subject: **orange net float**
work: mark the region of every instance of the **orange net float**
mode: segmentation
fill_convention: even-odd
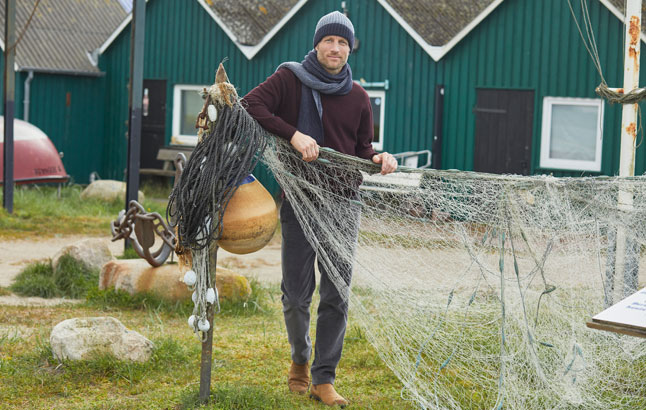
[[[278,220],[277,215],[277,207],[271,195],[253,175],[249,175],[241,183],[227,205],[222,222],[222,235],[218,242],[218,246],[229,252],[237,254],[245,254],[254,252],[264,247],[274,234]]]

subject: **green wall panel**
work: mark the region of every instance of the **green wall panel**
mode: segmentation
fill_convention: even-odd
[[[147,10],[144,77],[148,79],[167,79],[166,141],[170,142],[172,129],[173,88],[175,84],[212,84],[218,63],[227,58],[225,66],[240,95],[245,94],[273,73],[278,64],[284,61],[300,61],[312,47],[312,38],[316,23],[323,14],[339,9],[340,3],[335,0],[310,0],[297,13],[252,60],[248,60],[230,40],[205,10],[196,1],[154,0],[148,3]],[[361,47],[350,58],[354,78],[373,82],[390,81],[390,88],[386,93],[385,150],[396,152],[412,149],[428,149],[432,142],[432,120],[435,65],[430,58],[375,0],[355,0],[347,2]],[[122,179],[125,166],[128,68],[130,31],[128,26],[102,56],[100,66],[106,73],[106,140],[109,148],[104,151],[104,162],[108,177]],[[258,168],[258,176],[275,194],[277,187],[266,171]]]
[[[97,77],[67,76],[35,73],[31,82],[30,103],[30,122],[45,131],[59,152],[64,152],[63,163],[68,174],[78,183],[87,183],[91,172],[97,171],[103,177],[101,158],[104,147],[104,119],[103,78]],[[24,117],[22,113],[22,97],[20,101],[20,116]],[[22,96],[24,82],[20,87]],[[26,79],[26,73],[20,77]]]
[[[448,168],[471,170],[473,166],[475,123],[473,111],[476,101],[476,88],[530,89],[535,91],[534,119],[531,169],[533,173],[552,173],[558,176],[578,176],[584,173],[540,168],[540,142],[543,98],[547,96],[564,97],[598,98],[593,90],[601,82],[572,18],[567,2],[559,0],[530,1],[526,0],[506,0],[438,63],[439,81],[446,85],[444,126],[443,165]],[[615,88],[623,83],[623,24],[598,1],[588,2],[605,78]],[[605,103],[603,127],[604,135],[601,173],[611,175],[618,171],[621,107]],[[636,164],[636,173],[644,173],[644,143],[639,146]],[[574,2],[576,15],[581,16],[578,2]],[[645,70],[641,70],[641,84],[646,80]],[[642,67],[646,62],[646,58],[641,57]]]
[[[506,0],[436,63],[375,0],[347,0],[347,6],[361,46],[349,59],[355,79],[363,78],[369,82],[390,81],[390,87],[386,94],[384,149],[391,152],[428,149],[432,146],[434,91],[437,84],[446,85],[443,124],[443,168],[473,169],[475,118],[473,113],[477,88],[499,88],[533,90],[535,94],[531,169],[533,173],[552,173],[556,175],[582,175],[582,173],[539,168],[543,97],[547,96],[595,98],[594,90],[600,79],[578,33],[566,2],[561,0]],[[146,79],[163,79],[167,81],[166,141],[170,141],[172,129],[173,88],[175,84],[211,84],[218,63],[227,58],[225,65],[232,81],[242,96],[273,72],[280,62],[291,60],[300,61],[312,47],[311,40],[316,22],[321,15],[340,8],[339,0],[309,0],[297,13],[251,61],[246,58],[204,9],[194,0],[151,0],[147,7],[145,62],[144,75]],[[106,72],[105,99],[105,144],[102,160],[107,177],[123,179],[126,161],[127,92],[130,30],[126,28],[101,58],[101,69]],[[598,1],[588,2],[605,76],[610,85],[620,86],[622,73],[623,24]],[[605,104],[602,173],[612,175],[618,171],[621,107]],[[646,165],[644,143],[637,149],[636,172],[643,173]],[[257,170],[258,177],[275,193],[277,186],[265,170]]]
[[[46,133],[58,151],[64,153],[62,160],[64,167],[75,183],[87,183],[91,172],[98,172],[101,176],[104,170],[101,162],[104,139],[104,126],[105,122],[103,90],[104,84],[103,78],[95,77],[34,73],[31,83],[29,116],[29,121]],[[24,119],[25,80],[29,77],[27,72],[16,72],[15,97],[15,118]],[[0,103],[0,113],[4,115],[4,105]],[[3,92],[4,84],[0,84],[0,96]],[[5,60],[0,56],[0,62]]]

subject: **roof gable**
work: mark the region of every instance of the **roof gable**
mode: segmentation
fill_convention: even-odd
[[[377,0],[389,13],[415,40],[434,60],[438,61],[498,6],[504,0]]]
[[[15,59],[18,70],[30,70],[50,72],[99,75],[100,71],[91,60],[91,55],[114,31],[128,15],[118,0],[41,0],[29,26],[17,46]],[[21,0],[16,3],[16,38],[20,33],[35,6],[37,0]],[[0,2],[0,27],[4,27],[5,0]],[[4,30],[0,30],[1,45],[4,50]]]
[[[291,18],[308,0],[264,0],[261,5],[257,0],[197,0],[205,9],[248,59],[253,58],[262,48]]]

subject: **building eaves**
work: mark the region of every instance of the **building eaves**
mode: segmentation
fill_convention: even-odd
[[[308,0],[198,0],[199,4],[203,7],[247,58],[252,59],[264,46],[296,13]]]
[[[438,61],[483,20],[497,7],[501,4],[504,0],[377,0],[388,12],[435,61]]]

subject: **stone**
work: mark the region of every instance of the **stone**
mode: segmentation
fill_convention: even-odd
[[[96,180],[90,184],[81,192],[80,197],[82,199],[99,199],[107,202],[111,202],[117,200],[125,201],[126,189],[126,183],[121,181],[111,180]],[[140,191],[138,191],[138,202],[143,203],[145,199],[144,194]]]
[[[142,259],[134,259],[132,260],[114,260],[105,264],[100,273],[99,286],[102,290],[112,288],[125,291],[132,294],[148,292],[171,301],[190,300],[192,293],[183,281],[184,272],[180,271],[178,264],[165,264],[159,267],[152,267]],[[245,300],[251,295],[251,288],[247,279],[226,268],[216,267],[216,286],[220,299],[232,301]]]
[[[52,269],[56,272],[61,256],[68,255],[92,269],[100,270],[105,263],[115,259],[110,249],[106,240],[98,238],[89,238],[64,247],[57,252],[52,259]]]
[[[154,346],[152,342],[137,332],[127,329],[118,319],[111,317],[86,317],[67,319],[57,324],[53,329],[50,336],[50,343],[54,357],[60,360],[87,360],[96,355],[109,354],[120,360],[127,360],[139,362],[144,362],[149,359],[153,351]]]

